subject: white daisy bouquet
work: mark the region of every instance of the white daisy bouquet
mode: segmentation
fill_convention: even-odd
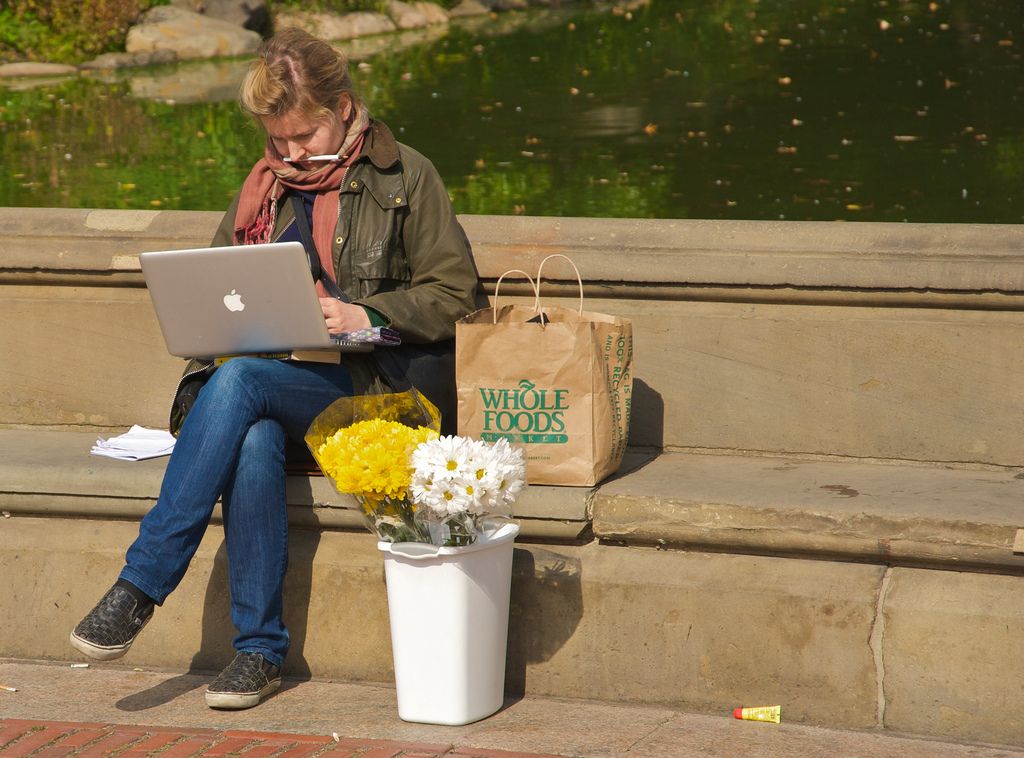
[[[512,447],[504,438],[492,443],[456,436],[445,436],[423,442],[416,447],[411,456],[412,474],[409,491],[417,508],[414,520],[425,525],[434,545],[470,545],[482,530],[485,517],[510,516],[512,506],[525,484],[525,466],[522,450]]]

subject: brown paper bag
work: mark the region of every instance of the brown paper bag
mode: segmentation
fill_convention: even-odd
[[[591,486],[616,471],[623,458],[628,439],[632,374],[632,325],[627,319],[583,310],[583,291],[581,279],[579,308],[542,307],[539,290],[544,262],[558,255],[543,259],[538,270],[534,306],[498,305],[498,288],[505,274],[499,279],[493,308],[481,309],[456,323],[456,368],[459,434],[490,441],[503,437],[524,449],[529,483]]]

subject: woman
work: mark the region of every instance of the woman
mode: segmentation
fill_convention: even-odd
[[[287,29],[264,43],[241,86],[241,106],[262,124],[267,136],[264,158],[256,163],[218,229],[213,245],[301,240],[295,208],[306,215],[323,272],[331,272],[343,298],[326,296],[329,289],[318,283],[326,326],[332,334],[382,324],[398,329],[405,343],[388,360],[440,405],[451,427],[453,323],[474,308],[477,277],[466,241],[437,172],[421,154],[396,142],[386,126],[372,119],[352,88],[345,58],[329,44],[297,29]],[[282,617],[282,586],[288,560],[284,461],[286,440],[300,441],[313,418],[336,398],[353,392],[353,376],[342,366],[239,357],[215,370],[189,412],[168,465],[157,503],[143,520],[117,582],[71,633],[71,644],[86,655],[106,661],[124,655],[158,606],[179,583],[205,531],[216,499],[221,498],[228,557],[232,619],[237,629],[235,658],[207,689],[209,707],[238,709],[254,706],[280,686],[279,672],[290,642]]]

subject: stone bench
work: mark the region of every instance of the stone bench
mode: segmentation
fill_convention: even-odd
[[[486,288],[507,268],[533,269],[548,252],[568,252],[584,272],[588,308],[627,316],[635,322],[637,353],[631,452],[619,474],[595,488],[532,487],[516,507],[523,529],[515,556],[507,686],[515,692],[665,704],[726,714],[735,705],[781,703],[786,720],[1021,744],[1015,682],[1024,672],[1022,557],[1012,552],[1024,482],[1021,478],[1024,287],[1019,228],[921,225],[734,223],[464,217]],[[135,423],[161,426],[181,362],[166,355],[136,266],[139,250],[205,245],[219,214],[0,209],[2,338],[4,396],[0,402],[0,570],[12,592],[0,596],[0,613],[13,620],[0,643],[0,656],[68,659],[67,631],[108,585],[158,488],[165,461],[125,463],[89,456],[91,442]],[[290,477],[291,559],[286,617],[294,639],[290,673],[389,682],[391,666],[381,560],[357,513],[323,479]],[[217,669],[231,655],[222,534],[214,523],[187,577],[122,664]],[[551,298],[568,304],[575,286],[555,267]],[[55,351],[45,337],[74,324],[74,338]]]

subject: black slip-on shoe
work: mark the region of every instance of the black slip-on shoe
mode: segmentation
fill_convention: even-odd
[[[279,688],[281,682],[279,667],[266,661],[261,653],[239,652],[234,659],[208,687],[205,694],[207,705],[212,708],[237,710],[253,707]]]
[[[123,656],[131,646],[137,636],[152,616],[154,608],[152,603],[141,603],[124,587],[114,585],[72,631],[70,638],[71,645],[89,657],[100,660],[111,660]]]

